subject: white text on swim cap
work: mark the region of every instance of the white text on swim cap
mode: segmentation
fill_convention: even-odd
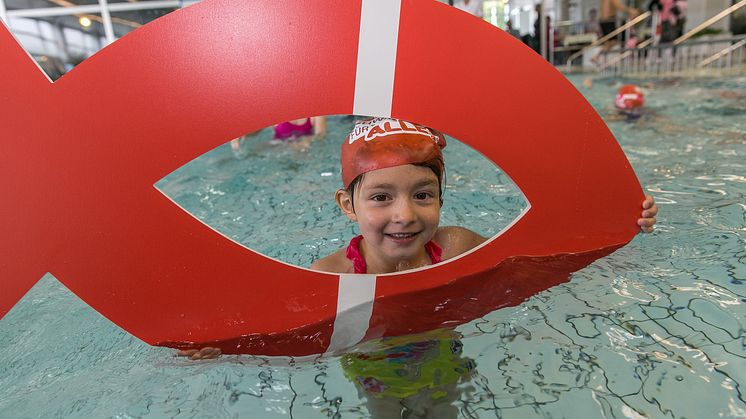
[[[427,128],[401,120],[386,118],[375,118],[370,120],[358,123],[348,137],[349,144],[353,144],[356,141],[362,138],[367,142],[379,137],[383,137],[403,133],[426,136],[431,138],[436,144],[439,143],[439,138],[435,135]]]

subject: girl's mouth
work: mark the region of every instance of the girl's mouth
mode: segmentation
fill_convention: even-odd
[[[414,240],[419,233],[418,231],[413,233],[386,233],[385,235],[391,239],[395,242],[399,244],[406,244]]]

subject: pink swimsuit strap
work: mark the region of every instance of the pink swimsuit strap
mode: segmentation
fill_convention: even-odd
[[[297,125],[290,122],[284,122],[279,124],[275,126],[274,131],[274,139],[286,139],[295,137],[299,137],[313,134],[313,126],[311,120],[311,118],[307,118],[303,124]]]
[[[363,274],[367,273],[367,265],[365,260],[360,251],[360,243],[363,239],[363,235],[358,235],[351,240],[346,251],[346,256],[353,264],[355,274]],[[425,249],[431,260],[432,264],[436,264],[442,262],[442,248],[433,241],[431,240],[425,244]]]

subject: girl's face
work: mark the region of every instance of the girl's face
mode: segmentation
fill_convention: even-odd
[[[440,208],[439,184],[436,176],[430,168],[411,165],[404,165],[367,172],[354,191],[354,210],[346,190],[341,190],[337,195],[337,201],[340,207],[350,219],[357,222],[363,235],[366,260],[373,258],[377,261],[396,266],[416,266],[417,261],[426,256],[424,246],[435,234],[439,224]]]

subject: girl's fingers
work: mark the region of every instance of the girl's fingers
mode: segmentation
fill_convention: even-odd
[[[640,226],[641,230],[645,233],[650,233],[654,230],[654,226],[656,222],[656,218],[639,218],[637,224]]]
[[[177,351],[177,356],[182,356],[190,358],[192,360],[211,359],[216,358],[221,355],[221,350],[218,348],[208,347],[198,349],[181,350]]]
[[[654,218],[657,214],[657,208],[654,207],[654,208],[642,211],[642,217],[645,218]]]

